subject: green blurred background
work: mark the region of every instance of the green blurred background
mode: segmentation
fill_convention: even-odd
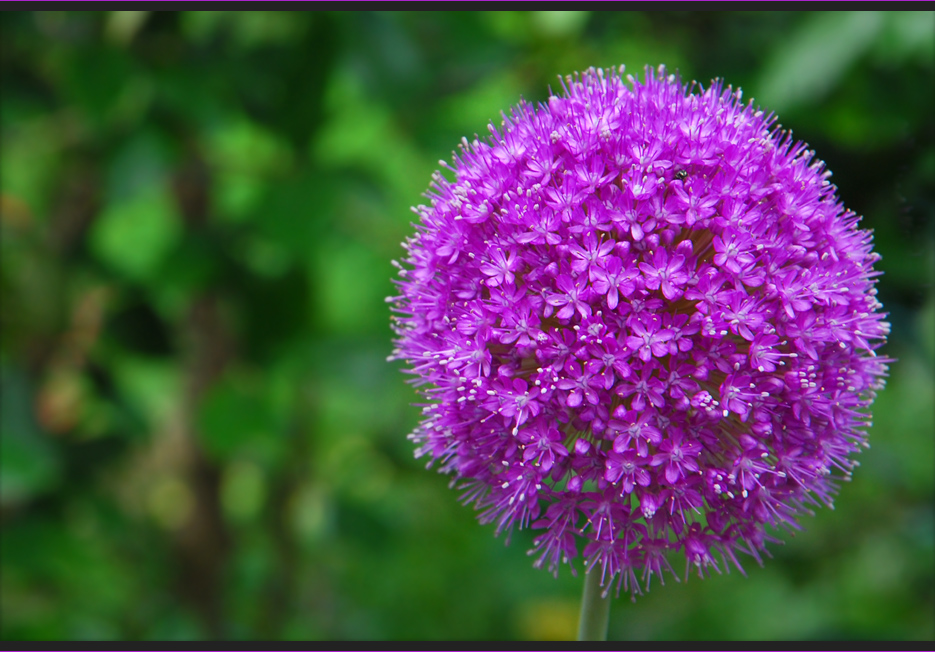
[[[877,287],[894,329],[884,353],[899,360],[875,406],[872,446],[832,511],[821,510],[760,569],[659,587],[633,604],[623,597],[612,608],[610,638],[935,639],[935,500],[935,150],[933,146],[935,18],[931,12],[777,13],[622,13],[552,12],[405,13],[127,12],[4,13],[0,18],[2,174],[2,407],[0,607],[3,639],[384,639],[547,639],[574,636],[581,582],[563,569],[558,579],[531,567],[529,532],[518,533],[508,548],[459,504],[444,478],[414,459],[406,435],[417,422],[416,396],[396,365],[387,364],[392,266],[437,162],[520,98],[543,101],[559,75],[593,66],[665,64],[686,79],[724,78],[780,117],[828,163],[843,200],[874,229],[884,275]]]

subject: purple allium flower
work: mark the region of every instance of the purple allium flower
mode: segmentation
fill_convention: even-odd
[[[671,566],[669,556],[680,552],[699,573],[737,563],[737,550],[760,560],[772,526],[797,527],[795,519],[819,503],[830,505],[839,479],[849,477],[869,423],[868,406],[882,385],[888,360],[875,354],[889,332],[876,295],[871,236],[840,203],[822,161],[729,87],[686,87],[662,68],[642,81],[594,69],[563,82],[564,93],[537,107],[521,102],[487,141],[464,141],[450,180],[437,173],[414,236],[408,239],[393,306],[397,348],[391,358],[406,361],[428,403],[411,439],[447,473],[497,532],[530,526],[540,531],[535,541],[536,566],[556,567],[575,558],[581,545],[587,570],[598,568],[608,589],[613,579],[634,594]]]

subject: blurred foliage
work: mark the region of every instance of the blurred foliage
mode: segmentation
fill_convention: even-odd
[[[594,66],[665,64],[687,79],[722,77],[773,110],[826,160],[847,206],[864,215],[883,257],[879,293],[894,326],[887,354],[900,359],[875,407],[871,446],[853,483],[843,487],[835,510],[819,513],[761,569],[654,588],[635,604],[621,598],[612,610],[611,638],[932,639],[935,635],[933,468],[935,461],[935,150],[933,146],[935,22],[932,12],[797,12],[614,13],[562,12],[333,13],[116,11],[11,13],[0,15],[2,278],[2,419],[0,423],[0,606],[3,639],[320,639],[550,639],[574,635],[581,579],[563,571],[557,580],[530,567],[528,532],[518,533],[508,548],[457,502],[445,479],[414,460],[406,436],[419,418],[412,389],[385,359],[391,348],[385,296],[393,293],[391,265],[437,162],[522,97],[541,102],[558,75]]]

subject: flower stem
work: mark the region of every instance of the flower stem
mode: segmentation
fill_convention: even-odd
[[[601,578],[600,574],[595,568],[585,574],[584,589],[581,608],[577,641],[606,641],[609,617],[610,605],[609,591],[606,597],[602,596]]]

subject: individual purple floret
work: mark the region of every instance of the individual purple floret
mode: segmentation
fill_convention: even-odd
[[[414,234],[407,240],[393,304],[396,347],[391,359],[404,360],[427,402],[412,439],[455,483],[499,534],[516,526],[536,528],[535,564],[555,571],[582,552],[586,569],[600,572],[608,591],[613,581],[636,595],[680,553],[700,572],[738,564],[737,550],[760,560],[776,526],[797,528],[796,518],[815,504],[830,505],[840,479],[848,479],[870,424],[868,408],[884,381],[888,359],[875,355],[890,330],[876,296],[871,233],[858,229],[859,217],[844,208],[821,160],[730,87],[685,85],[661,67],[642,82],[618,72],[592,69],[563,83],[563,94],[536,108],[522,101],[487,140],[464,141],[448,179],[437,172]]]

